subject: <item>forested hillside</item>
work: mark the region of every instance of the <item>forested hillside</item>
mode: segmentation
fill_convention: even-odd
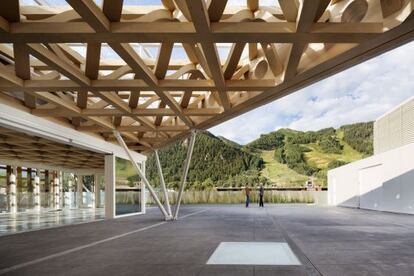
[[[328,170],[344,165],[372,154],[373,125],[371,121],[367,123],[360,123],[342,126],[338,129],[328,128],[317,131],[310,131],[304,132],[287,129],[281,129],[277,131],[262,135],[256,140],[246,145],[246,148],[251,149],[262,150],[261,156],[265,159],[265,167],[261,174],[269,178],[270,182],[283,186],[293,186],[302,185],[305,178],[313,177],[318,184],[326,186],[326,175]],[[283,176],[288,174],[293,176],[288,179]],[[270,152],[273,153],[273,159],[269,159]],[[296,175],[291,173],[296,171]]]
[[[266,134],[244,146],[238,144],[223,137],[217,137],[206,131],[198,132],[188,177],[188,188],[193,189],[207,189],[213,187],[234,187],[261,183],[287,187],[303,186],[305,181],[311,177],[320,185],[325,186],[327,171],[365,157],[372,154],[372,146],[373,126],[372,122],[341,126],[339,129],[328,128],[317,131],[309,131],[305,132],[288,129],[282,129]],[[169,188],[177,188],[181,178],[183,165],[186,155],[187,147],[186,140],[169,146],[159,151],[161,161],[164,173],[165,180]],[[155,185],[159,184],[157,169],[154,156],[149,154],[147,165],[147,174],[149,178]]]
[[[369,156],[373,154],[373,125],[372,121],[367,123],[360,123],[349,125],[343,126],[339,129],[343,131],[343,140],[356,150]]]
[[[194,150],[188,177],[189,187],[196,189],[203,189],[215,186],[239,186],[248,182],[253,183],[257,183],[261,180],[259,171],[263,168],[263,161],[261,157],[243,150],[239,145],[229,140],[217,137],[208,132],[198,132],[195,143]],[[187,149],[186,141],[176,143],[159,151],[160,159],[163,169],[165,181],[170,188],[177,188],[182,174],[182,169],[186,155]],[[157,170],[154,156],[150,155],[147,162],[147,174],[151,180],[155,183],[159,182]]]

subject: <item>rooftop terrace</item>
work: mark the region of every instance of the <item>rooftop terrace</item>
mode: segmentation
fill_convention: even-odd
[[[182,206],[183,218],[173,222],[160,222],[160,215],[157,209],[150,209],[147,216],[133,216],[112,220],[108,220],[0,237],[1,249],[0,274],[20,275],[117,275],[277,275],[332,275],[412,275],[414,271],[412,260],[414,256],[414,221],[412,216],[354,209],[297,205],[272,205],[261,209],[254,207],[247,209],[239,205],[226,206]],[[286,242],[302,265],[216,265],[206,264],[209,259],[221,242]],[[262,253],[252,251],[251,256]]]

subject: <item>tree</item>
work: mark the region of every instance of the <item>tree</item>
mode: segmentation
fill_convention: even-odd
[[[342,126],[340,129],[344,131],[344,138],[343,136],[344,141],[350,145],[354,149],[368,156],[373,155],[373,122],[367,122],[365,123],[359,123]]]
[[[347,162],[340,160],[332,160],[334,161],[330,161],[328,164],[327,168],[330,170],[330,169],[334,169],[341,166],[348,164]]]
[[[328,136],[324,136],[319,143],[320,146],[323,152],[328,153],[340,154],[342,151],[343,147],[340,143],[338,139],[336,137]]]

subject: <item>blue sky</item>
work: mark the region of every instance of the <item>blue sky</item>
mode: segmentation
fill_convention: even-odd
[[[283,98],[258,108],[210,129],[213,134],[223,136],[242,144],[248,143],[262,134],[286,127],[299,130],[316,130],[327,127],[338,127],[344,124],[373,120],[408,98],[414,95],[414,42],[412,42],[319,82]]]

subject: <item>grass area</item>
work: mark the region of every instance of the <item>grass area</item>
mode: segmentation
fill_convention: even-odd
[[[265,166],[261,173],[270,180],[270,182],[282,187],[292,187],[303,186],[308,177],[300,174],[289,168],[284,164],[277,162],[273,157],[275,151],[262,151],[261,156],[265,162]]]
[[[326,169],[330,161],[336,160],[340,160],[349,163],[363,158],[363,154],[358,152],[350,147],[347,143],[340,139],[340,142],[343,146],[343,150],[341,154],[333,154],[323,153],[319,145],[315,144],[310,144],[304,145],[312,151],[305,153],[307,159],[307,163],[312,166],[317,167],[321,169]]]
[[[286,165],[280,163],[273,158],[275,152],[273,151],[263,151],[259,153],[265,162],[265,166],[262,171],[262,175],[268,178],[270,182],[282,187],[292,187],[303,186],[305,182],[310,177],[298,173],[290,168]],[[307,144],[302,146],[307,148],[311,151],[305,153],[306,161],[310,166],[322,169],[322,172],[326,172],[328,165],[331,161],[340,160],[349,163],[364,158],[363,154],[351,148],[347,143],[343,141],[343,131],[337,131],[337,136],[343,148],[342,153],[340,154],[334,154],[324,153],[319,145],[316,143]],[[326,185],[326,180],[322,179],[314,178],[315,181],[321,185]]]
[[[207,190],[203,191],[187,191],[183,194],[182,203],[185,204],[239,204],[245,202],[245,194],[241,191],[224,191]],[[269,203],[314,203],[316,194],[306,191],[266,191],[264,195],[264,202]],[[252,204],[257,204],[259,200],[258,191],[252,191],[250,198]],[[175,204],[178,197],[178,192],[169,193],[169,201],[171,204]],[[131,201],[124,194],[122,197],[117,195],[117,202],[124,203],[130,203]],[[153,204],[154,202],[152,198],[149,198],[148,204]],[[160,199],[162,203],[164,201],[162,195]]]

